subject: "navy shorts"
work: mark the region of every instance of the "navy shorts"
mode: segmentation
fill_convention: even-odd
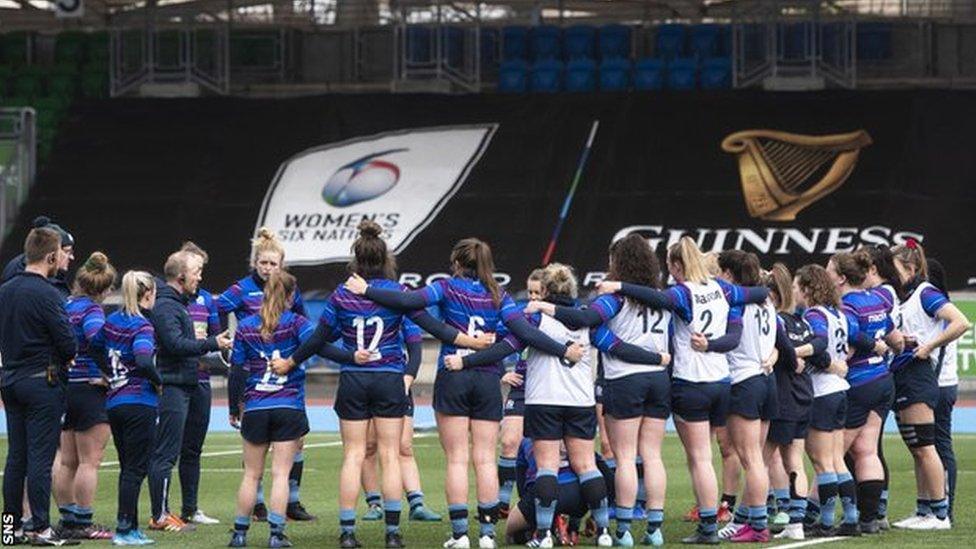
[[[841,391],[814,398],[811,408],[811,416],[809,424],[809,428],[825,432],[831,432],[845,428],[848,408],[848,401],[846,392]]]
[[[895,398],[893,409],[897,412],[904,409],[913,404],[922,403],[935,410],[938,404],[940,391],[939,392],[938,380],[930,360],[913,360],[906,365],[894,371],[893,375],[895,387]]]
[[[471,419],[500,422],[503,416],[503,411],[500,378],[497,374],[478,370],[467,369],[458,371],[440,370],[437,374],[434,387],[434,408],[436,412],[451,416],[463,416]]]
[[[880,418],[885,419],[891,409],[894,399],[895,388],[892,376],[887,375],[859,386],[848,388],[847,397],[848,402],[845,428],[850,429],[857,429],[865,425],[871,411],[876,412]]]
[[[262,444],[297,440],[309,432],[309,424],[305,411],[288,408],[273,408],[245,412],[241,420],[241,434],[244,439],[254,444]]]
[[[560,515],[566,515],[577,518],[582,518],[589,510],[582,498],[580,483],[577,481],[568,483],[562,483],[558,485],[558,499],[555,514]],[[522,513],[530,530],[536,530],[536,512],[534,483],[526,490],[527,494],[520,494],[520,499],[518,503],[518,508]]]
[[[764,421],[772,421],[778,417],[779,407],[779,398],[777,382],[774,374],[765,375],[767,386],[766,400],[764,402],[760,411],[760,419]]]
[[[615,379],[606,379],[603,394],[603,411],[605,415],[617,419],[629,419],[639,417],[648,417],[660,419],[667,419],[671,410],[671,382],[666,371],[634,374]]]
[[[540,440],[561,440],[568,437],[591,440],[595,438],[597,425],[595,406],[587,407],[540,405],[525,405],[524,428],[524,437]]]
[[[68,383],[66,398],[66,410],[62,426],[62,430],[82,432],[86,431],[98,424],[109,423],[106,407],[106,388],[84,382]]]
[[[731,386],[731,393],[729,413],[751,420],[762,419],[769,401],[769,385],[766,376],[761,374],[746,379]]]
[[[717,427],[725,426],[730,407],[730,384],[722,381],[698,383],[677,379],[673,382],[671,390],[673,415],[687,422],[709,421],[712,426]]]
[[[395,372],[348,372],[341,372],[334,405],[335,411],[339,418],[345,420],[367,420],[374,417],[389,418],[403,417],[407,415],[409,400],[406,393],[402,374]]]
[[[779,420],[775,419],[770,421],[770,427],[768,432],[767,441],[777,445],[783,446],[791,444],[794,439],[805,439],[808,431],[808,421],[801,421]]]
[[[523,388],[512,388],[507,395],[504,405],[504,417],[515,416],[524,416],[525,408],[525,396]]]

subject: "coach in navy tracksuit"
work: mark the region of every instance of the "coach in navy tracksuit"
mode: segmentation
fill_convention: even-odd
[[[46,228],[51,229],[60,235],[63,254],[59,255],[58,267],[56,273],[47,279],[55,287],[65,300],[72,294],[67,281],[67,272],[70,262],[74,259],[73,248],[75,243],[73,236],[69,232],[58,225],[51,222],[49,218],[40,215],[32,221],[32,228]],[[26,263],[24,254],[20,254],[9,261],[0,276],[0,281],[5,282],[25,270]]]
[[[62,260],[61,238],[57,231],[46,227],[31,230],[25,242],[25,269],[0,286],[0,358],[3,362],[0,371],[0,389],[7,420],[8,452],[3,481],[4,512],[13,515],[15,530],[21,529],[24,485],[26,478],[34,533],[41,540],[55,537],[50,528],[49,517],[52,466],[60,438],[61,420],[65,407],[66,365],[76,354],[76,345],[61,297],[47,279],[55,275]]]
[[[181,530],[187,525],[169,512],[167,503],[171,472],[180,454],[190,400],[198,382],[198,366],[200,357],[209,352],[231,348],[232,342],[226,333],[204,339],[197,339],[192,320],[187,311],[188,299],[195,294],[202,279],[202,257],[182,250],[171,255],[164,266],[165,285],[159,286],[151,320],[154,326],[158,347],[157,366],[163,381],[162,393],[159,400],[159,417],[155,447],[149,466],[149,483],[153,518],[149,528],[160,530]]]

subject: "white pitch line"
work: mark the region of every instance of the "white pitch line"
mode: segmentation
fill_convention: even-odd
[[[832,542],[844,540],[847,539],[844,537],[830,537],[826,538],[822,538],[781,545],[775,546],[775,549],[788,549],[797,548]]]
[[[243,454],[243,449],[238,449],[236,450],[232,450],[213,452],[206,452],[201,454],[201,458],[208,457],[217,457]],[[304,449],[320,448],[342,446],[342,441],[329,441],[331,442],[313,443],[305,444]],[[104,468],[119,465],[119,461],[109,461],[101,463],[100,467]],[[433,436],[433,433],[420,433],[415,434],[414,438],[424,438]]]

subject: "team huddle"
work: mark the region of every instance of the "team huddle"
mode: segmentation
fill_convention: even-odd
[[[336,362],[340,372],[333,406],[340,421],[343,457],[339,480],[339,547],[358,548],[356,503],[362,488],[369,508],[361,520],[384,520],[386,548],[406,546],[400,526],[404,494],[410,520],[442,521],[425,503],[413,447],[413,385],[421,362],[423,330],[441,342],[432,400],[446,462],[445,485],[451,531],[444,548],[496,548],[501,541],[537,547],[578,544],[587,536],[598,546],[663,545],[667,474],[662,455],[666,419],[673,418],[685,455],[697,505],[684,517],[699,524],[683,544],[710,544],[872,534],[887,529],[888,472],[881,446],[883,425],[891,410],[916,467],[917,512],[891,526],[919,530],[950,529],[956,473],[948,421],[957,385],[954,343],[971,325],[949,300],[941,267],[915,242],[836,253],[825,266],[809,264],[792,273],[780,263],[764,271],[756,254],[735,250],[705,254],[686,236],[667,249],[666,273],[646,239],[632,234],[610,245],[607,275],[593,300],[584,305],[572,267],[554,262],[532,272],[527,282],[529,301],[520,305],[496,283],[491,248],[476,238],[461,239],[450,252],[451,277],[411,290],[397,282],[396,264],[376,223],[364,220],[352,249],[349,279],[329,296],[317,324],[309,320],[295,278],[285,270],[284,250],[271,231],[262,228],[253,242],[253,272],[215,296],[199,287],[208,254],[190,242],[166,259],[162,278],[132,270],[121,276],[122,306],[107,316],[101,304],[115,286],[116,272],[105,255],[96,251],[79,269],[62,309],[58,356],[67,364],[64,419],[53,470],[53,490],[62,520],[50,529],[45,495],[36,489],[46,473],[29,464],[14,434],[4,480],[5,507],[22,527],[25,476],[31,517],[22,528],[33,540],[110,539],[116,546],[154,543],[140,528],[138,504],[142,482],[148,478],[151,503],[150,530],[185,531],[216,522],[197,507],[201,457],[211,406],[210,376],[201,358],[220,352],[228,364],[229,418],[243,438],[243,472],[229,547],[246,547],[252,520],[269,523],[268,547],[290,547],[285,520],[313,520],[300,501],[303,437],[310,431],[305,405],[306,361],[315,354]],[[74,240],[47,221],[28,235],[22,270],[0,289],[0,303],[35,273],[47,274],[55,289]],[[97,471],[110,436],[120,461],[117,521],[114,531],[92,523]],[[475,473],[478,533],[469,535],[469,464]],[[170,476],[177,463],[182,493],[181,512],[170,511]],[[712,464],[712,435],[723,454],[721,483]],[[271,475],[267,502],[261,481],[270,449]],[[48,368],[38,383],[57,384],[58,373]],[[4,399],[10,423],[12,396],[4,378]],[[804,456],[817,475],[808,480]]]

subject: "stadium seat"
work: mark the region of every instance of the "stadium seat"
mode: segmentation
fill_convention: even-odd
[[[746,24],[741,27],[744,58],[750,60],[766,59],[766,31],[763,25],[759,24]],[[729,47],[731,39],[731,33],[728,33]],[[731,53],[731,46],[729,50]]]
[[[447,60],[448,66],[455,67],[460,67],[463,63],[464,38],[464,29],[457,27],[447,27],[442,30],[441,45],[443,58]]]
[[[570,61],[577,59],[590,59],[594,58],[594,47],[596,32],[595,28],[591,26],[580,25],[570,27],[564,32],[563,47],[567,60]]]
[[[532,59],[536,61],[561,58],[560,45],[560,28],[549,25],[535,26],[531,29],[530,36]]]
[[[604,59],[625,58],[629,59],[631,55],[631,35],[630,28],[623,25],[614,24],[602,26],[599,30],[599,44],[600,58]]]
[[[502,53],[502,61],[517,60],[528,60],[528,31],[526,27],[518,26],[509,26],[503,28],[502,33],[503,46]]]
[[[433,33],[429,27],[419,26],[409,26],[407,29],[406,39],[407,61],[413,63],[427,63],[432,61],[432,52],[433,54],[432,41]]]
[[[720,50],[722,30],[719,25],[711,24],[692,25],[691,29],[690,48],[690,53],[700,59],[706,59],[722,54]]]
[[[644,58],[636,63],[634,71],[634,85],[637,90],[659,90],[663,88],[664,78],[664,63],[661,59],[653,58]]]
[[[18,67],[27,64],[27,42],[30,38],[30,34],[23,32],[13,32],[0,35],[0,60],[4,64],[9,66]]]
[[[675,90],[690,90],[696,87],[697,60],[695,58],[685,57],[671,60],[668,65],[667,76],[668,88]]]
[[[529,85],[531,91],[545,93],[554,93],[562,90],[563,70],[563,63],[554,59],[544,59],[535,63],[532,67],[530,72]]]
[[[599,80],[600,89],[606,91],[626,91],[630,85],[630,78],[632,70],[631,62],[627,59],[613,58],[604,60],[600,65]]]
[[[881,60],[891,57],[891,25],[886,23],[858,23],[856,29],[857,58],[860,60]]]
[[[808,47],[808,25],[805,23],[781,24],[779,28],[783,45],[783,57],[788,60],[800,60],[805,59]]]
[[[596,90],[597,73],[596,68],[596,63],[591,59],[577,59],[568,62],[566,65],[565,86],[566,91],[571,92],[592,92]]]
[[[732,83],[731,73],[732,71],[732,63],[731,58],[725,57],[715,57],[704,60],[700,76],[702,89],[721,89],[730,88]]]
[[[684,55],[685,45],[685,25],[677,24],[665,24],[658,27],[655,43],[655,56],[667,60],[673,59]]]
[[[518,59],[502,62],[499,69],[498,86],[498,91],[505,93],[522,93],[527,91],[528,77],[528,66],[526,62]]]
[[[482,27],[480,31],[480,44],[481,64],[482,68],[489,67],[494,67],[498,62],[498,48],[500,33],[498,28],[494,28]]]

